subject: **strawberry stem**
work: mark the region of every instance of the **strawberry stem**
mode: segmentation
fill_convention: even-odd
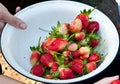
[[[99,45],[99,49],[95,52],[100,53],[102,50],[102,48],[105,43],[105,40],[102,40],[104,41],[100,44]]]
[[[67,40],[69,41],[73,36],[74,38],[75,34],[75,33],[72,34],[72,36],[71,34]]]
[[[86,58],[83,62],[84,65],[83,72],[84,70],[83,74],[89,73],[88,72],[87,68],[86,70],[86,65],[88,61]]]
[[[63,65],[64,65],[64,55],[60,53],[56,52],[54,54],[55,59],[60,66]]]
[[[46,32],[51,32],[40,27],[39,28],[40,30]]]
[[[34,52],[32,51],[37,51],[41,53],[44,53],[43,49],[40,47],[40,44],[41,36],[38,41],[38,45],[36,46],[30,47],[31,51]]]
[[[103,61],[108,54],[107,52],[105,55],[101,57],[101,59],[96,61],[96,63]]]
[[[58,79],[59,77],[59,71],[55,71],[57,72],[52,72],[51,74],[54,79]]]
[[[58,63],[60,61],[56,54],[54,54],[55,59]],[[55,51],[55,53],[56,53],[56,52]]]
[[[38,41],[38,46],[36,47],[40,47],[40,44],[41,36]]]

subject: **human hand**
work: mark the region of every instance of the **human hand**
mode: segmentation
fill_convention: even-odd
[[[26,22],[24,22],[18,18],[14,16],[11,14],[10,13],[5,6],[3,6],[0,2],[0,29],[1,31],[4,26],[6,22],[7,23],[17,28],[22,29],[26,29],[27,25],[24,23]],[[17,13],[20,9],[18,6],[16,9],[16,11]]]
[[[93,84],[111,84],[112,81],[120,79],[119,78],[119,76],[117,74],[116,76],[108,77],[106,77],[100,80]]]

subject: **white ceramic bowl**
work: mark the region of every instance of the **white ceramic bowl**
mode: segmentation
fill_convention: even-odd
[[[30,50],[30,46],[32,46],[37,45],[39,37],[41,36],[42,37],[42,41],[44,41],[44,40],[48,34],[47,32],[44,32],[39,29],[39,27],[44,28],[46,29],[44,30],[51,30],[51,26],[56,26],[58,20],[61,22],[66,22],[70,23],[76,16],[78,13],[79,15],[80,10],[87,9],[93,9],[92,7],[81,3],[70,1],[45,1],[47,2],[38,3],[30,6],[22,10],[15,15],[16,16],[20,18],[27,23],[28,27],[26,30],[22,30],[14,28],[14,27],[7,24],[3,30],[1,38],[1,47],[3,55],[6,60],[16,71],[29,78],[39,81],[53,83],[69,83],[81,81],[89,78],[94,76],[102,71],[109,66],[114,59],[118,50],[119,42],[118,34],[116,29],[115,27],[108,17],[98,10],[96,8],[96,10],[92,12],[91,16],[93,20],[97,20],[100,24],[100,30],[99,34],[102,36],[102,40],[105,40],[105,42],[102,53],[104,53],[102,54],[108,53],[108,54],[105,59],[97,69],[92,72],[88,74],[77,78],[66,80],[55,80],[47,79],[40,77],[35,76],[30,73],[31,65],[30,60],[29,60],[31,52]]]

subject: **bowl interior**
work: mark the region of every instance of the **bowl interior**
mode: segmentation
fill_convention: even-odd
[[[92,19],[98,21],[100,24],[100,31],[99,33],[102,37],[102,41],[105,40],[105,42],[102,53],[104,53],[102,54],[108,53],[108,54],[105,59],[98,68],[94,71],[88,74],[78,78],[67,80],[52,80],[46,79],[39,77],[33,76],[33,75],[29,73],[31,68],[32,67],[29,59],[30,57],[31,52],[30,47],[31,46],[37,45],[39,37],[41,37],[41,43],[42,43],[48,34],[48,32],[43,31],[38,28],[41,28],[48,31],[52,30],[51,29],[51,26],[55,26],[57,25],[57,21],[59,21],[62,23],[66,22],[69,23],[75,18],[78,13],[79,15],[80,10],[87,9],[93,9],[93,8],[87,5],[81,3],[70,1],[45,1],[47,2],[38,3],[28,7],[22,10],[15,15],[27,23],[28,27],[26,30],[22,30],[14,28],[14,27],[7,24],[3,30],[1,38],[1,46],[3,54],[7,62],[17,71],[25,76],[33,79],[39,81],[54,83],[64,83],[75,82],[79,81],[84,80],[93,76],[99,73],[105,69],[111,63],[115,57],[118,49],[119,43],[118,34],[115,27],[108,17],[98,10],[93,11],[90,17],[92,17]]]

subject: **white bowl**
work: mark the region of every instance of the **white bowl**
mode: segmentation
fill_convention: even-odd
[[[81,81],[89,78],[94,76],[102,71],[108,67],[114,59],[117,53],[119,45],[119,42],[118,33],[114,25],[110,20],[108,17],[98,10],[93,11],[91,15],[92,19],[98,21],[100,24],[100,30],[99,34],[102,36],[102,40],[105,40],[105,42],[102,53],[104,54],[107,53],[109,54],[105,57],[105,59],[100,65],[97,69],[92,72],[88,74],[77,78],[66,80],[55,80],[47,79],[40,77],[35,76],[30,73],[31,65],[30,60],[29,60],[31,52],[30,47],[31,46],[37,45],[39,37],[41,36],[42,38],[42,43],[48,34],[47,32],[44,32],[39,29],[39,27],[44,28],[46,29],[44,30],[51,30],[51,26],[56,26],[57,22],[57,21],[70,23],[80,11],[80,10],[87,9],[93,9],[92,7],[81,3],[70,1],[45,1],[47,2],[43,2],[32,5],[22,10],[15,15],[27,23],[28,27],[26,30],[22,30],[14,28],[14,27],[7,24],[3,30],[1,38],[1,47],[3,55],[6,60],[16,71],[29,78],[39,81],[53,83],[69,83]]]

